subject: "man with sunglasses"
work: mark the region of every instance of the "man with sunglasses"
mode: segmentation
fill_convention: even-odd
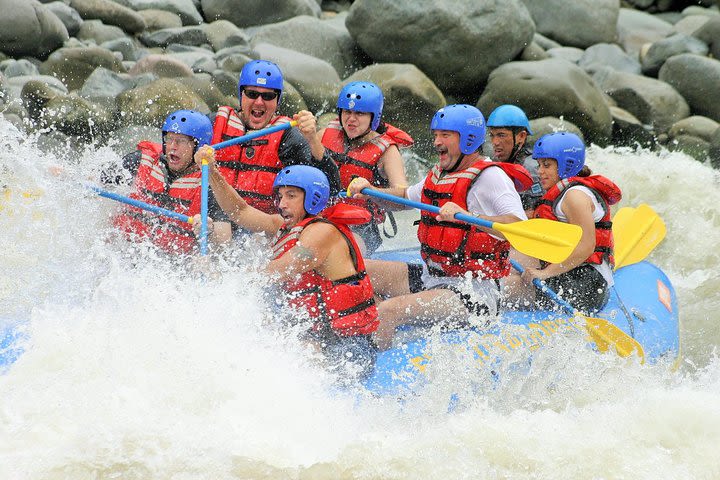
[[[295,129],[282,130],[239,145],[232,146],[216,152],[217,163],[220,171],[230,185],[252,206],[266,213],[275,213],[272,195],[272,188],[276,175],[284,167],[296,164],[312,165],[322,170],[330,180],[331,194],[337,193],[341,188],[337,166],[331,161],[317,161],[313,159],[311,148],[303,132],[315,130],[315,117],[309,112],[302,111],[294,116],[302,123],[302,131]],[[220,107],[215,119],[211,144],[217,143],[274,125],[291,121],[289,117],[276,114],[283,92],[283,74],[276,64],[263,60],[255,60],[246,64],[241,71],[238,87],[240,111],[228,106]]]

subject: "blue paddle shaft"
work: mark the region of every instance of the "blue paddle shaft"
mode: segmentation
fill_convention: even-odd
[[[104,190],[92,185],[88,185],[89,188],[96,192],[100,196],[124,203],[147,211],[185,222],[190,222],[190,217],[182,214],[137,200],[115,193]]]
[[[559,305],[566,309],[569,313],[574,314],[575,310],[571,305],[560,297],[557,293],[552,290],[543,282],[539,278],[534,278],[533,283],[535,286],[537,288],[546,295]],[[514,260],[510,260],[512,265],[518,272],[522,274],[525,270],[518,262]]]
[[[208,173],[209,169],[206,161],[203,161],[201,168],[201,218],[200,243],[200,255],[207,255],[208,243],[208,192],[209,180]]]
[[[440,208],[436,206],[413,201],[406,198],[385,193],[374,189],[364,188],[360,192],[365,195],[385,200],[432,213],[439,214]],[[489,228],[492,228],[493,224],[492,222],[469,215],[461,213],[456,213],[453,218],[469,223]]]
[[[210,146],[214,149],[217,150],[249,141],[253,139],[291,128],[294,124],[294,122],[286,122],[274,126],[252,132],[239,137],[233,138]]]

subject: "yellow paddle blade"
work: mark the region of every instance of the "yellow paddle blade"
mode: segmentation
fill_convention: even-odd
[[[493,223],[492,228],[503,233],[506,238],[516,250],[527,255],[552,263],[559,263],[565,260],[576,247],[582,235],[582,228],[576,225],[545,219],[532,219],[508,224]]]
[[[585,326],[591,338],[601,352],[606,352],[612,347],[620,357],[627,357],[635,352],[644,364],[645,357],[644,350],[640,343],[628,335],[615,325],[604,319],[582,316],[585,320]]]
[[[612,226],[613,234],[615,238],[615,242],[617,243],[617,235],[621,235],[624,234],[636,209],[632,207],[624,207],[617,211],[612,220]]]
[[[642,204],[630,214],[624,213],[628,218],[621,217],[618,226],[613,220],[613,233],[615,244],[615,269],[641,261],[663,240],[666,234],[666,227],[663,221],[651,207],[646,204]]]

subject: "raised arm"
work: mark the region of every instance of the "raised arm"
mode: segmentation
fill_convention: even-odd
[[[203,158],[208,161],[209,173],[209,184],[218,203],[229,219],[241,227],[254,232],[263,232],[273,236],[281,227],[284,219],[279,215],[271,215],[256,209],[248,204],[226,180],[218,169],[215,161],[214,150],[208,146],[203,146],[195,154],[195,161],[198,166],[202,165]]]

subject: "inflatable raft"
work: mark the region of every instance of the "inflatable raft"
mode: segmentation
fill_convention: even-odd
[[[621,268],[615,272],[615,287],[611,292],[611,298],[603,310],[593,316],[619,329],[620,333],[637,342],[642,350],[637,353],[650,363],[662,359],[677,360],[680,351],[678,310],[675,290],[668,278],[658,267],[646,261],[641,261]],[[479,364],[492,367],[503,361],[503,357],[523,357],[521,350],[527,351],[524,357],[531,361],[532,351],[542,348],[554,335],[576,335],[588,338],[584,317],[569,315],[561,311],[507,311],[502,314],[502,318],[486,329],[475,329],[441,334],[441,342],[466,349]],[[423,382],[423,373],[432,361],[432,355],[427,352],[429,344],[425,338],[417,338],[404,342],[396,342],[396,346],[379,354],[374,374],[366,381],[366,388],[379,395],[396,394],[415,389]],[[378,258],[387,260],[418,261],[417,250],[397,250],[383,253]],[[590,343],[593,348],[598,349],[597,345]]]

